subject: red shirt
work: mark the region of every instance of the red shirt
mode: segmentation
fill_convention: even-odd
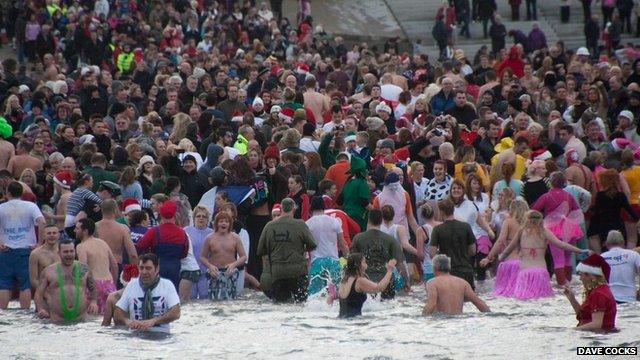
[[[617,305],[608,285],[602,284],[593,289],[587,296],[580,308],[577,314],[578,326],[583,325],[592,321],[592,314],[596,312],[604,312],[602,327],[603,330],[611,330],[615,329],[615,320],[617,309]]]
[[[160,232],[160,242],[183,246],[182,258],[187,257],[189,247],[185,231],[180,227],[175,224],[169,223],[159,224]],[[156,228],[152,227],[143,235],[136,245],[136,248],[144,252],[149,250],[154,252],[157,244],[156,233]]]
[[[325,210],[325,214],[330,216],[341,220],[341,225],[344,239],[348,247],[352,246],[351,245],[351,236],[357,235],[361,230],[359,224],[356,222],[344,212],[340,210],[336,209],[328,209],[330,210]]]

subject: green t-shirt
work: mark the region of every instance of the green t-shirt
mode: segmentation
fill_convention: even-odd
[[[298,277],[307,273],[307,261],[305,258],[305,253],[315,249],[317,245],[309,229],[304,221],[288,217],[281,217],[281,218],[271,221],[263,228],[257,250],[257,255],[264,258],[264,267],[261,279],[261,284],[265,289],[269,289],[273,281]]]
[[[367,262],[368,267],[366,273],[372,281],[377,282],[381,280],[386,273],[386,263],[394,257],[400,264],[403,260],[403,254],[402,249],[399,244],[389,235],[377,229],[370,229],[355,236],[353,240],[350,252],[357,252],[363,254]]]

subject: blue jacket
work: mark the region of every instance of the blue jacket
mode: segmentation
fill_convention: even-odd
[[[443,114],[447,110],[455,106],[454,96],[453,95],[453,90],[448,97],[444,94],[443,90],[442,90],[432,97],[430,103],[432,110],[432,114],[437,116]]]

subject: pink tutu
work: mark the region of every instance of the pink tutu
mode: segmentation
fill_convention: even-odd
[[[520,259],[514,259],[501,262],[498,266],[493,293],[495,295],[509,297],[513,296],[513,293],[515,289],[515,285],[519,270],[520,266]]]
[[[490,239],[488,235],[481,235],[477,240],[477,252],[480,253],[485,254],[489,254],[492,244]]]
[[[533,299],[545,297],[552,297],[554,293],[551,286],[551,282],[549,274],[545,268],[539,267],[522,269],[518,272],[512,296],[518,299],[523,300]]]

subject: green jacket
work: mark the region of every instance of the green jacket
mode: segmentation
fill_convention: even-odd
[[[329,149],[330,142],[333,138],[333,134],[329,133],[322,138],[318,151],[321,158],[322,166],[326,169],[335,164],[335,159],[339,152],[334,150]]]
[[[301,220],[288,217],[281,217],[281,218],[271,221],[263,228],[257,250],[257,255],[263,258],[264,266],[261,278],[261,287],[268,290],[273,282],[282,279],[295,278],[308,273],[307,262],[305,258],[305,253],[315,249],[317,245],[307,225]]]
[[[118,184],[118,179],[114,173],[98,167],[88,167],[83,170],[92,176],[93,180],[93,186],[92,191],[95,192],[98,190],[101,181],[110,181]]]

